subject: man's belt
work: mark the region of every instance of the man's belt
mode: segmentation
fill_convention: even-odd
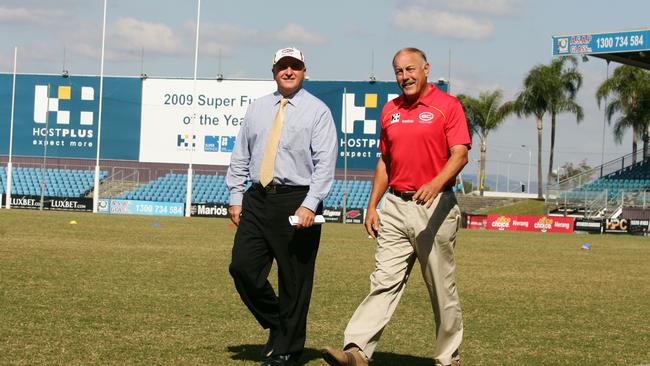
[[[392,194],[406,201],[411,201],[416,191],[401,191],[397,190],[392,187],[389,187],[388,191]],[[448,185],[442,188],[441,192],[450,191],[452,191],[452,187]]]
[[[309,186],[280,185],[274,184],[270,184],[265,187],[258,183],[253,183],[251,187],[253,189],[260,192],[270,194],[278,194],[294,192],[305,191],[309,191]]]
[[[389,192],[394,195],[406,201],[411,201],[416,191],[399,191],[393,188],[394,187],[389,187]]]

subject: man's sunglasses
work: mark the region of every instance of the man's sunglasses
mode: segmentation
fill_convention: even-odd
[[[281,62],[276,64],[275,67],[277,71],[282,71],[290,67],[292,70],[296,71],[300,71],[304,70],[305,66],[303,62],[297,61],[293,61],[295,62]]]

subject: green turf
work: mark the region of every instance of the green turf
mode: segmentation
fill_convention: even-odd
[[[227,270],[234,231],[223,219],[161,218],[15,210],[0,210],[0,365],[256,365],[260,348],[267,338],[238,299]],[[465,337],[462,349],[463,365],[631,365],[650,364],[650,239],[639,237],[460,231],[457,246],[458,279],[465,322]],[[324,365],[316,351],[324,345],[340,346],[346,322],[368,289],[368,277],[374,265],[373,246],[360,225],[326,224],[319,254],[305,357],[306,365]],[[373,365],[430,365],[434,335],[430,304],[417,265],[405,294],[378,347]],[[590,252],[580,248],[586,241],[593,246]]]
[[[544,200],[528,199],[514,203],[514,204],[491,209],[485,214],[492,215],[509,215],[532,216],[544,216]]]

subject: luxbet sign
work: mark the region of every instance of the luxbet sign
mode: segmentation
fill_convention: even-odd
[[[510,231],[554,232],[561,233],[572,233],[574,229],[574,219],[569,217],[539,216],[517,216],[495,215],[488,215],[487,220],[487,229],[491,230]]]

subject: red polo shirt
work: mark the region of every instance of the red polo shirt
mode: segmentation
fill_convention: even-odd
[[[406,104],[403,95],[387,103],[382,110],[381,119],[380,152],[385,156],[389,157],[390,163],[388,170],[390,186],[399,191],[413,191],[418,189],[424,184],[432,180],[441,170],[451,156],[450,147],[457,145],[465,145],[471,148],[471,141],[465,116],[460,102],[454,97],[439,90],[434,85],[428,85],[429,91],[417,101],[411,105]],[[447,183],[455,184],[455,178]]]

